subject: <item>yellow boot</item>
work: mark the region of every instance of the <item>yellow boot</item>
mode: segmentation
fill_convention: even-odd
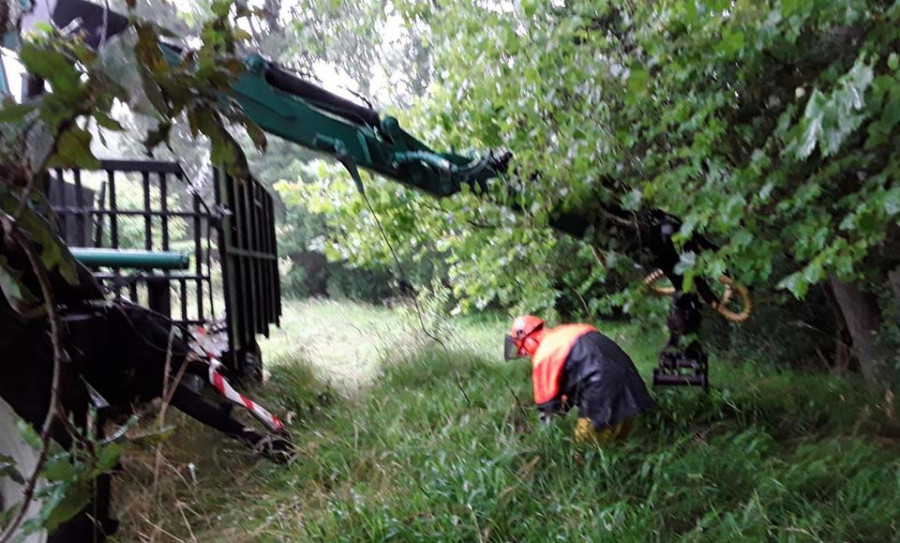
[[[598,446],[602,446],[617,440],[625,440],[632,430],[634,423],[634,417],[605,428],[601,430],[597,430],[589,418],[579,418],[575,428],[574,435],[576,443]]]

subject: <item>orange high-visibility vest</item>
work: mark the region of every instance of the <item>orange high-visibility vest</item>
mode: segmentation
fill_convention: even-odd
[[[596,331],[595,327],[585,324],[571,324],[559,326],[546,331],[542,338],[539,346],[532,358],[532,374],[535,404],[540,405],[556,398],[560,391],[560,380],[563,368],[573,345],[580,337],[590,332]]]

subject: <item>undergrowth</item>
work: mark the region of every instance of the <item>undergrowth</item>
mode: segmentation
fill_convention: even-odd
[[[897,541],[900,506],[900,443],[879,435],[884,409],[855,382],[842,378],[781,372],[748,363],[718,362],[714,389],[707,395],[689,389],[654,392],[658,407],[640,419],[629,441],[602,449],[577,448],[571,441],[573,416],[542,429],[531,405],[527,362],[503,363],[490,354],[432,347],[387,363],[366,393],[340,397],[299,362],[276,366],[264,395],[271,407],[292,413],[291,431],[300,455],[288,468],[270,464],[221,439],[215,453],[202,455],[191,445],[211,433],[191,425],[190,438],[180,436],[165,450],[170,469],[180,477],[168,477],[169,490],[142,500],[144,520],[127,516],[122,540],[145,541],[151,531],[158,541],[571,541]],[[633,338],[625,328],[617,332],[646,375],[657,338]],[[150,473],[132,458],[123,477],[145,482]],[[197,482],[183,473],[187,461],[196,462]]]

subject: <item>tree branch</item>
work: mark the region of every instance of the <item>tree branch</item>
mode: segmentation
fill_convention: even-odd
[[[38,478],[49,453],[50,434],[59,408],[59,387],[61,371],[62,350],[60,344],[59,319],[52,289],[47,272],[25,233],[19,228],[14,219],[4,212],[0,217],[0,222],[7,237],[20,246],[26,255],[40,286],[48,316],[53,354],[53,366],[49,406],[43,423],[40,436],[41,450],[33,472],[27,481],[23,493],[23,499],[18,513],[0,536],[0,543],[6,543],[12,539],[21,524],[34,497]]]

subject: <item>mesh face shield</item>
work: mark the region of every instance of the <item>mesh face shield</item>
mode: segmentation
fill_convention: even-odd
[[[519,353],[519,349],[516,345],[512,337],[507,334],[504,341],[504,359],[509,360],[521,357]]]

